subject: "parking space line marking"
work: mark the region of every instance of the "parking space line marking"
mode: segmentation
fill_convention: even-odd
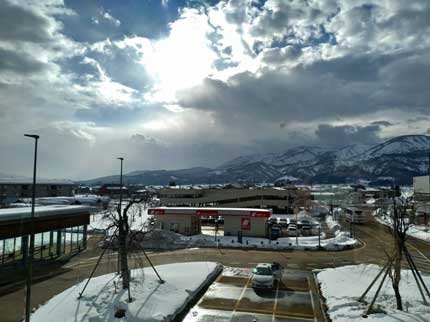
[[[253,313],[264,314],[269,316],[273,313],[272,312],[271,310],[258,309],[254,308],[250,309],[246,308],[238,308],[237,311],[240,312]]]
[[[304,293],[308,293],[309,290],[305,288],[293,288],[289,289],[280,289],[280,292],[289,292]]]
[[[313,320],[316,322],[316,316],[315,311],[316,313],[314,301],[313,299],[312,290],[309,277],[307,279],[308,283],[309,291],[311,299],[312,308],[313,312]]]
[[[285,313],[279,313],[275,315],[278,317],[287,317],[291,318],[291,317],[313,321],[314,321],[314,319],[312,315],[300,314],[295,313],[291,312],[285,311]],[[282,312],[284,312],[283,310]]]
[[[207,305],[205,304],[202,308],[210,310],[214,310],[227,311],[231,311],[232,307],[220,305],[213,305],[211,304]]]
[[[279,291],[279,287],[280,281],[278,281],[277,284],[275,298],[273,309],[272,320],[272,322],[276,321],[275,320],[275,318],[277,306],[278,297]]]
[[[253,275],[251,273],[241,293],[239,297],[232,313],[234,314],[234,313],[237,309],[241,300],[243,297],[245,293],[247,288],[248,288],[248,285]]]
[[[286,311],[281,311],[281,313],[279,313],[275,314],[275,317],[291,317],[304,319],[308,320],[313,321],[313,316],[311,315],[302,314]],[[272,311],[268,310],[254,308],[250,309],[246,308],[239,308],[235,311],[240,312],[253,313],[262,314],[270,316]]]

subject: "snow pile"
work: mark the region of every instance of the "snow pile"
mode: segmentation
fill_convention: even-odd
[[[181,263],[158,266],[156,267],[161,277],[165,280],[165,284],[160,284],[155,274],[151,268],[139,269],[132,270],[131,294],[134,302],[128,303],[127,290],[122,290],[120,278],[115,274],[109,274],[97,277],[91,280],[82,298],[78,301],[78,296],[84,285],[85,281],[70,288],[55,296],[33,314],[31,320],[35,322],[72,322],[81,321],[102,322],[106,321],[143,322],[172,321],[179,313],[183,311],[191,300],[221,272],[222,265],[211,262],[196,262],[192,263]],[[125,311],[125,317],[117,319],[113,316],[121,309]]]
[[[183,235],[173,232],[159,229],[155,229],[145,233],[142,243],[145,249],[171,249],[182,248],[184,247],[182,241]]]
[[[361,317],[366,311],[368,307],[357,300],[382,268],[374,264],[369,265],[361,264],[357,265],[326,269],[318,273],[317,277],[328,308],[328,314],[333,322],[348,322],[352,321],[356,322],[363,321],[393,322],[404,321],[430,321],[430,307],[423,305],[421,297],[411,271],[407,270],[402,270],[402,279],[400,285],[400,289],[405,309],[410,313],[403,312],[396,310],[396,301],[389,277],[387,276],[374,307],[377,307],[387,313],[374,313],[365,318]],[[365,300],[369,302],[371,301],[381,280],[382,276],[368,294]],[[430,283],[430,276],[423,276],[426,286]]]
[[[411,236],[425,241],[430,242],[430,231],[429,227],[415,225],[411,225],[407,233]]]
[[[186,247],[212,247],[235,248],[254,248],[272,250],[280,250],[284,249],[293,250],[318,250],[318,236],[304,237],[298,237],[297,241],[295,237],[289,237],[279,238],[276,240],[271,240],[267,238],[247,237],[242,237],[242,243],[239,243],[237,236],[221,236],[217,237],[202,234],[191,236],[183,236],[181,241],[176,242],[182,244]],[[327,250],[332,250],[332,251],[352,248],[358,245],[358,241],[356,239],[350,238],[348,234],[340,231],[336,233],[334,238],[324,239],[326,234],[322,234],[320,241],[321,248]]]
[[[231,267],[224,267],[223,272],[223,276],[240,276],[249,277],[249,271],[251,271],[247,268]]]
[[[415,238],[430,242],[430,231],[429,227],[416,225],[411,225],[407,231],[407,235]],[[387,226],[392,227],[392,220],[389,216],[383,215],[379,216],[374,217],[376,221],[382,224]]]
[[[146,249],[164,249],[169,250],[181,248],[210,247],[235,248],[252,248],[272,250],[318,250],[318,236],[302,237],[298,237],[297,242],[295,237],[286,237],[275,240],[271,240],[267,238],[247,237],[242,237],[242,243],[239,243],[237,236],[217,236],[216,238],[212,235],[201,234],[190,236],[186,236],[173,232],[158,229],[154,229],[145,233],[142,242],[142,246]],[[321,234],[320,243],[322,249],[334,251],[353,248],[359,245],[358,241],[354,238],[350,238],[348,233],[336,231],[335,237],[326,239],[324,233]]]
[[[330,216],[326,216],[326,223],[328,227],[331,231],[336,232],[340,230],[342,228],[336,220],[335,221],[332,215],[328,215]]]

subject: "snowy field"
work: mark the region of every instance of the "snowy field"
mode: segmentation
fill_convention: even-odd
[[[120,278],[115,274],[102,275],[91,280],[82,298],[78,301],[78,296],[84,285],[84,281],[58,294],[37,310],[32,316],[32,322],[82,322],[86,321],[97,322],[117,321],[126,322],[148,322],[171,321],[177,316],[198,293],[205,286],[222,270],[222,265],[211,262],[194,262],[192,263],[181,263],[157,266],[157,270],[165,283],[160,285],[155,274],[151,268],[138,269],[132,270],[131,294],[133,299],[133,303],[127,303],[127,290],[122,290],[120,286]],[[113,316],[120,309],[125,310],[125,317],[118,319]]]
[[[365,318],[361,316],[366,312],[367,308],[364,304],[358,302],[357,300],[380,270],[381,267],[374,265],[356,265],[325,269],[318,273],[317,277],[321,287],[322,294],[326,300],[328,308],[328,314],[333,322],[407,322],[426,322],[430,321],[430,307],[423,305],[421,297],[411,271],[407,270],[402,270],[402,278],[400,286],[404,306],[408,313],[396,310],[396,301],[389,277],[387,276],[375,305],[387,313],[378,313],[372,314]],[[367,294],[366,301],[370,302],[375,294],[377,286]],[[430,285],[430,276],[423,276],[426,285]]]

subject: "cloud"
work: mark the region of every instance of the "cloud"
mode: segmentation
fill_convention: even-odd
[[[41,134],[41,175],[78,178],[107,174],[118,166],[112,158],[120,154],[127,157],[127,167],[131,170],[196,166],[215,166],[233,157],[246,153],[279,151],[297,145],[314,144],[345,145],[353,143],[372,143],[400,134],[423,133],[428,126],[430,94],[428,90],[430,63],[430,28],[425,1],[376,0],[252,1],[131,1],[126,4],[103,0],[98,2],[49,0],[30,2],[7,0],[0,4],[0,146],[3,152],[0,156],[1,172],[22,173],[28,170],[29,147],[22,134],[30,130]]]
[[[379,136],[380,129],[380,125],[357,126],[349,125],[334,126],[329,124],[320,124],[317,129],[315,133],[317,137],[323,145],[334,146],[343,146],[357,144],[374,144],[378,143],[382,140]]]
[[[22,55],[12,50],[4,49],[0,48],[0,71],[7,72],[15,72],[19,74],[29,74],[34,73],[40,71],[44,68],[45,64],[41,62],[26,55]]]
[[[394,124],[388,121],[384,121],[383,120],[379,121],[375,121],[370,124],[373,125],[384,127],[393,126]]]
[[[44,16],[29,8],[17,5],[8,1],[3,1],[0,5],[0,22],[1,26],[0,31],[0,39],[10,41],[23,41],[41,43],[49,42],[51,38],[53,26],[51,21]]]

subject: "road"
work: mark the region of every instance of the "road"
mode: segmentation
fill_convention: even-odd
[[[198,249],[189,249],[161,252],[148,252],[149,256],[154,265],[158,265],[179,262],[202,261],[212,261],[219,262],[227,266],[249,268],[260,262],[269,262],[276,261],[289,270],[311,271],[315,269],[365,263],[384,264],[386,260],[386,252],[391,246],[391,237],[388,228],[377,223],[372,223],[365,226],[354,226],[354,232],[357,238],[362,242],[362,246],[356,249],[338,252],[310,251],[267,251],[202,248]],[[99,250],[91,248],[72,259],[62,267],[59,274],[46,279],[42,279],[33,286],[32,306],[36,307],[55,295],[89,276],[98,258]],[[2,322],[17,322],[23,316],[24,302],[24,291],[23,282],[14,289],[0,295],[0,309]],[[415,259],[419,268],[430,273],[430,244],[412,239],[407,244]],[[116,271],[117,267],[116,260],[116,253],[108,252],[97,270],[95,275],[100,275]],[[131,267],[149,266],[147,260],[140,254],[130,254]]]

